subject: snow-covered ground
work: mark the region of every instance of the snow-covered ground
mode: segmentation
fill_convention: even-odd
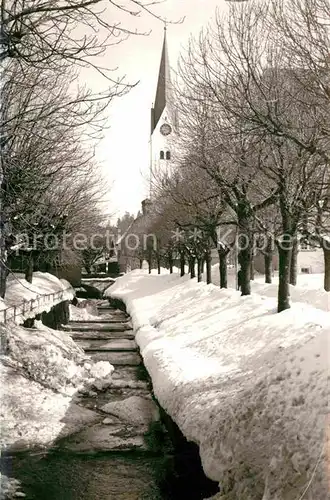
[[[302,302],[307,303],[325,311],[330,311],[330,294],[324,291],[323,286],[324,278],[324,274],[299,274],[297,278],[297,286],[290,286],[291,301],[296,302]],[[265,284],[265,276],[256,274],[255,279],[251,283],[252,292],[270,297],[276,297],[278,289],[278,272],[272,279],[272,284]],[[218,263],[212,266],[212,282],[215,286],[219,286],[220,282],[219,269]],[[235,272],[233,268],[228,268],[228,288],[236,289],[236,285]],[[169,274],[169,270],[165,268],[161,268],[161,275],[165,274]],[[157,270],[153,269],[151,275],[158,275]],[[203,273],[203,280],[206,281],[206,273]],[[178,269],[174,267],[174,273],[179,273]],[[188,274],[188,267],[186,266],[186,273]],[[109,288],[109,293],[111,293]],[[196,271],[197,274],[197,266]]]
[[[83,298],[81,303],[78,307],[71,304],[69,305],[70,315],[70,319],[73,321],[100,321],[100,316],[97,309],[97,304],[87,300]],[[113,319],[114,315],[110,313],[102,313],[102,320],[106,320]]]
[[[4,321],[6,309],[6,321],[10,320],[21,323],[28,318],[34,317],[41,312],[48,311],[55,305],[65,300],[72,300],[74,296],[74,291],[69,282],[62,280],[51,274],[48,273],[34,272],[32,283],[28,283],[24,278],[20,276],[10,275],[7,284],[5,299],[0,299],[0,323]],[[14,307],[16,307],[16,311],[14,313]]]
[[[69,307],[70,315],[70,319],[73,321],[86,321],[90,320],[94,321],[99,319],[99,317],[97,313],[97,308],[92,306],[93,305],[85,304],[84,303],[84,307],[77,307],[70,304]],[[86,302],[84,298],[83,300]]]
[[[204,470],[209,477],[221,483],[223,500],[322,500],[328,498],[328,486],[325,473],[326,431],[328,408],[328,367],[330,322],[328,294],[314,286],[308,288],[309,279],[305,276],[292,293],[292,308],[280,314],[276,313],[276,285],[264,285],[257,279],[253,286],[254,293],[248,297],[241,297],[234,289],[222,290],[215,286],[168,274],[148,274],[146,270],[136,270],[122,277],[106,292],[110,296],[122,299],[132,317],[136,332],[136,339],[153,382],[154,392],[160,403],[178,425],[186,437],[199,445]]]
[[[114,368],[107,362],[93,363],[87,355],[76,344],[66,332],[49,329],[39,321],[35,321],[35,328],[28,329],[11,322],[0,324],[1,353],[0,360],[1,411],[0,416],[0,444],[2,449],[25,449],[32,447],[49,446],[59,435],[68,434],[79,429],[91,415],[72,405],[72,398],[76,391],[97,380],[105,382],[110,376]],[[47,273],[34,273],[32,284],[27,283],[24,279],[12,277],[8,283],[5,300],[1,302],[2,308],[15,305],[19,307],[23,300],[27,301],[39,297],[32,311],[25,308],[17,318],[17,322],[42,312],[49,310],[60,301],[73,299],[74,291],[67,282]],[[71,313],[80,314],[80,318],[95,318],[91,311],[71,306]],[[58,292],[58,296],[51,295]]]
[[[82,278],[81,281],[82,283],[97,282],[106,282],[113,283],[115,282],[117,278],[110,277],[100,278],[102,277],[98,277],[94,278]]]
[[[1,414],[0,418],[1,432],[1,449],[38,447],[49,445],[64,431],[69,434],[72,430],[65,419],[68,409],[72,415],[72,397],[76,391],[93,381],[110,377],[114,367],[107,362],[92,363],[90,359],[76,344],[66,332],[53,330],[45,326],[40,322],[36,322],[36,329],[27,329],[17,325],[4,326],[0,324],[0,331],[4,353],[1,357],[0,369],[1,391]],[[81,418],[78,414],[76,423],[71,415],[73,427],[81,423]]]
[[[290,286],[290,293],[292,302],[302,302],[307,303],[325,311],[330,311],[330,294],[324,291],[323,286],[324,277],[323,274],[299,274],[297,278],[297,286]],[[278,275],[276,274],[272,279],[272,284],[265,284],[265,279],[263,275],[256,275],[254,280],[251,283],[252,292],[271,297],[276,297],[278,288]],[[212,283],[218,286],[220,282],[219,275],[219,269],[218,265],[212,266]],[[228,273],[228,287],[235,289],[236,286],[234,270],[230,269]]]

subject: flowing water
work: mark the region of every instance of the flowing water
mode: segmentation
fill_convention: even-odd
[[[6,460],[5,470],[8,475],[20,480],[27,500],[120,500],[149,500],[165,498],[157,484],[155,472],[160,457],[148,457],[129,453],[117,454],[113,453],[97,455],[61,453],[50,453],[45,456],[26,454],[21,454]]]

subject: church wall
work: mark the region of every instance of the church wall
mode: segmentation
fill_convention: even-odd
[[[167,169],[171,167],[173,160],[173,144],[174,128],[171,122],[168,111],[166,106],[153,132],[151,138],[151,151],[152,173],[157,177],[157,172],[166,172]],[[161,127],[163,123],[168,123],[172,128],[172,133],[168,136],[163,136],[160,131],[160,127]],[[169,151],[171,155],[171,160],[160,160],[160,152],[163,150],[166,158],[166,152]]]

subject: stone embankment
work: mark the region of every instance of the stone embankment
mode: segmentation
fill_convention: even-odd
[[[193,443],[188,443],[177,426],[153,398],[151,381],[145,368],[136,343],[131,321],[122,302],[111,299],[110,303],[106,301],[97,301],[99,318],[88,321],[72,321],[64,327],[81,348],[95,361],[106,361],[111,363],[115,369],[108,381],[97,382],[86,388],[75,397],[75,404],[90,412],[91,417],[90,424],[78,433],[63,440],[62,447],[73,452],[137,452],[147,457],[154,453],[153,463],[156,469],[158,493],[149,494],[148,499],[176,499],[189,498],[196,500],[207,498],[218,491],[218,483],[212,481],[205,476],[201,464],[198,446]],[[131,498],[146,498],[142,495],[133,496]],[[156,465],[157,459],[161,457],[160,464]]]
[[[100,318],[96,320],[82,321],[72,321],[63,327],[81,348],[95,361],[108,361],[114,366],[115,370],[109,379],[84,388],[74,398],[75,404],[90,412],[90,425],[77,434],[65,439],[61,446],[72,451],[102,451],[149,450],[145,437],[151,425],[159,420],[159,413],[157,405],[153,400],[148,380],[134,338],[133,329],[129,316],[123,311],[110,307],[107,301],[98,301],[98,311]]]
[[[15,482],[14,494],[5,495],[6,500],[20,495],[29,500],[68,498],[75,500],[92,500],[121,498],[125,500],[178,500],[184,498],[203,500],[218,491],[217,484],[204,477],[197,446],[187,442],[178,428],[154,400],[151,383],[140,356],[131,320],[120,301],[105,301],[95,298],[90,304],[96,317],[91,315],[89,320],[70,321],[62,327],[86,353],[86,362],[93,366],[89,357],[98,362],[104,361],[107,369],[112,365],[115,369],[108,377],[91,380],[74,395],[61,421],[64,426],[52,447],[43,454],[26,452],[13,453],[4,458],[2,467],[14,482],[17,478],[24,493],[20,492]]]

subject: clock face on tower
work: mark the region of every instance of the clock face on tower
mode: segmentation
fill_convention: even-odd
[[[163,123],[160,128],[160,132],[163,136],[167,136],[168,135],[172,132],[172,128],[171,127],[168,123]]]

